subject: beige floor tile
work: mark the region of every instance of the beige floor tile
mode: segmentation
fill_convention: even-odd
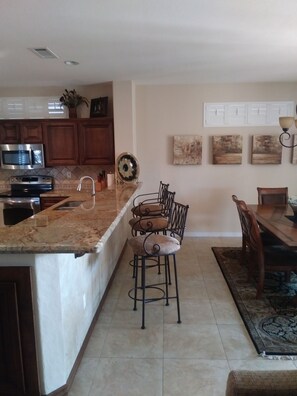
[[[145,395],[164,396],[186,395],[205,396],[224,396],[227,376],[230,369],[253,369],[262,370],[297,369],[297,360],[272,360],[259,357],[242,321],[211,248],[213,246],[241,246],[241,237],[220,238],[201,238],[185,237],[182,248],[177,255],[177,264],[182,324],[177,324],[176,300],[172,299],[169,306],[164,306],[164,300],[146,305],[146,329],[141,329],[141,307],[139,303],[137,312],[133,311],[133,300],[128,297],[128,290],[135,286],[132,277],[132,267],[128,265],[132,257],[131,250],[128,245],[123,253],[119,267],[96,324],[68,396],[141,396]],[[155,281],[164,275],[163,267],[161,276],[157,275],[156,269],[147,270],[148,281]],[[169,289],[174,292],[174,284]]]
[[[219,301],[215,300],[217,301],[211,301],[211,304],[212,308],[215,318],[217,324],[243,324],[241,317],[234,302],[232,301],[223,302],[225,301]]]
[[[105,359],[100,359],[91,390],[88,396],[140,396],[147,395],[162,396],[162,379],[163,371],[162,367],[163,363],[162,359],[129,359],[107,358]]]
[[[180,302],[181,319],[183,324],[216,324],[216,322],[212,309],[210,302],[206,300],[201,302],[196,300],[182,299]],[[177,306],[176,301],[172,301],[169,306],[164,307],[164,323],[169,324],[173,324],[177,322]]]
[[[151,358],[163,358],[163,326],[150,324],[148,322],[146,329],[142,329],[138,326],[134,328],[123,328],[115,327],[109,328],[108,334],[105,340],[104,346],[102,350],[101,357],[106,357]]]
[[[203,325],[182,324],[164,324],[164,358],[181,358],[210,359],[226,359],[226,357],[218,330],[216,325],[207,324]]]
[[[229,369],[227,361],[221,360],[214,360],[172,359],[164,359],[164,396],[179,396],[183,395],[190,396],[225,396],[225,385],[229,371]]]
[[[227,324],[218,325],[218,326],[225,352],[228,359],[248,359],[253,358],[257,356],[257,352],[246,330],[244,325],[236,324],[227,325]]]
[[[99,363],[99,359],[91,358],[83,358],[79,368],[76,374],[75,378],[68,396],[88,396],[92,386],[92,384],[96,374],[96,370]]]

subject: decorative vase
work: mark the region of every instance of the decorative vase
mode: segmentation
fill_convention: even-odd
[[[69,118],[77,118],[77,109],[75,107],[71,107],[70,109],[69,107]]]

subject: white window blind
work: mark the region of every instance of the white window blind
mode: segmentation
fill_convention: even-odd
[[[66,118],[66,113],[60,102],[58,97],[2,97],[0,100],[0,119],[19,119],[54,118]]]

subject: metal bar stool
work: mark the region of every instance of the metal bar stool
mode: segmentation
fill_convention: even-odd
[[[181,248],[187,216],[189,206],[174,202],[166,235],[153,232],[148,232],[148,221],[145,234],[135,236],[128,240],[134,255],[135,279],[134,288],[130,289],[128,293],[129,297],[134,300],[134,305],[133,309],[137,311],[137,301],[142,302],[142,323],[141,328],[145,329],[145,304],[161,300],[165,300],[167,305],[169,305],[169,300],[174,298],[177,302],[177,314],[178,318],[177,323],[181,323],[178,284],[175,253]],[[151,267],[150,258],[159,258],[164,256],[165,276],[165,280],[162,282],[148,284],[146,280],[146,270]],[[170,262],[170,256],[172,259],[174,268],[175,286],[175,295],[169,295],[169,282],[168,278]],[[159,296],[153,297],[147,297],[146,293],[149,289],[159,292]],[[141,270],[141,278],[139,281],[139,266]],[[140,267],[138,264],[139,260],[141,263]]]
[[[150,210],[147,206],[145,211],[140,210],[139,213],[147,212],[147,216],[139,216],[131,218],[129,222],[131,229],[132,236],[136,236],[139,234],[144,234],[153,232],[166,234],[169,223],[170,216],[175,197],[175,193],[168,190],[165,190],[163,194],[163,200],[162,204],[150,205]],[[133,279],[135,276],[135,265],[134,260],[131,260],[130,264],[133,268]],[[160,261],[158,257],[158,270],[160,275]],[[169,273],[169,284],[170,282],[170,271]],[[140,208],[142,204],[138,207]],[[152,207],[155,206],[155,209]]]

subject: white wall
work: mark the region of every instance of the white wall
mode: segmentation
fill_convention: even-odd
[[[203,106],[205,102],[260,101],[297,101],[297,83],[294,84],[247,84],[225,85],[190,85],[152,86],[140,85],[136,86],[136,106],[137,156],[140,163],[140,180],[144,182],[143,190],[155,192],[160,180],[170,183],[170,189],[176,192],[176,200],[190,205],[189,217],[187,224],[187,233],[194,235],[232,235],[241,231],[235,206],[231,199],[231,194],[237,194],[239,198],[245,200],[249,203],[257,203],[256,186],[289,186],[289,194],[297,194],[297,166],[290,163],[291,157],[291,149],[283,149],[283,159],[281,165],[251,165],[250,160],[251,136],[255,134],[279,134],[280,127],[247,127],[203,128]],[[241,165],[212,165],[210,140],[212,135],[222,135],[224,134],[241,134],[243,138],[243,159]],[[203,152],[202,165],[173,165],[173,135],[201,135],[203,140]]]

